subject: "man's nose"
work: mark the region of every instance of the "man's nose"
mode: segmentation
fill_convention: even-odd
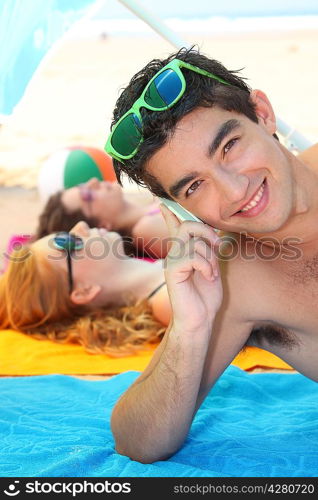
[[[248,190],[250,181],[248,177],[242,173],[234,172],[229,171],[224,169],[219,169],[214,172],[214,180],[216,184],[218,191],[223,198],[230,203],[234,205],[238,204],[243,201],[246,197]]]

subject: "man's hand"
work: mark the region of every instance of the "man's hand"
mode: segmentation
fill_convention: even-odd
[[[220,239],[211,227],[203,223],[186,221],[181,223],[175,215],[166,207],[162,203],[161,210],[167,224],[171,240],[171,245],[165,261],[165,276],[172,309],[172,323],[180,331],[199,334],[207,331],[207,325],[212,325],[214,318],[222,303],[223,291],[218,262],[215,252],[216,247],[220,243]]]

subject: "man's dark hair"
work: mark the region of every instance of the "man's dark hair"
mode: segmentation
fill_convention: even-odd
[[[143,125],[143,141],[134,157],[121,163],[117,160],[113,161],[117,179],[121,183],[122,174],[126,173],[131,179],[141,186],[145,186],[156,196],[170,198],[157,179],[146,171],[147,162],[169,139],[173,135],[177,123],[186,115],[198,107],[210,107],[217,106],[228,111],[234,111],[244,115],[254,122],[258,122],[254,105],[250,98],[250,88],[245,82],[243,77],[238,76],[239,70],[232,71],[228,70],[219,62],[209,58],[193,48],[188,49],[184,47],[164,60],[154,59],[133,77],[118,99],[114,111],[112,126],[126,113],[141,94],[146,85],[157,72],[173,59],[177,58],[214,74],[229,83],[230,85],[223,84],[213,79],[184,68],[181,69],[186,81],[186,90],[181,99],[170,109],[163,111],[150,111],[144,108],[140,109]]]

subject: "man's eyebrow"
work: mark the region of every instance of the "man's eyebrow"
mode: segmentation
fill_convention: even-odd
[[[238,120],[234,119],[230,119],[221,125],[217,132],[217,133],[213,140],[208,149],[208,156],[213,156],[224,139],[230,133],[235,129],[241,126],[241,124]],[[178,198],[181,190],[185,186],[194,179],[199,176],[199,172],[190,172],[189,174],[175,182],[168,190],[172,197]]]
[[[179,194],[183,187],[187,185],[189,182],[196,178],[199,174],[198,172],[191,172],[184,177],[180,179],[171,186],[168,190],[172,197],[178,198]]]
[[[236,119],[230,119],[221,125],[221,126],[218,130],[216,135],[213,140],[208,149],[208,155],[209,157],[213,156],[226,136],[230,134],[232,131],[241,126],[241,123]]]

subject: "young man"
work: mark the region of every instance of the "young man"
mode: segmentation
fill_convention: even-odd
[[[114,165],[119,179],[123,171],[138,183],[147,185],[154,194],[175,200],[207,224],[192,222],[180,223],[167,209],[163,210],[173,240],[165,271],[173,315],[168,331],[147,368],[116,404],[112,418],[112,426],[118,452],[141,462],[150,462],[167,458],[182,445],[197,410],[217,379],[245,344],[258,346],[276,354],[306,376],[318,381],[318,313],[314,303],[318,300],[318,160],[318,150],[315,146],[297,157],[277,141],[275,118],[271,105],[265,94],[259,90],[250,90],[241,78],[218,63],[193,50],[182,50],[165,61],[154,60],[133,78],[118,100],[114,115],[114,124],[105,149],[114,157]],[[231,236],[230,256],[224,259],[216,234],[210,225]],[[219,245],[219,260],[210,250]]]

